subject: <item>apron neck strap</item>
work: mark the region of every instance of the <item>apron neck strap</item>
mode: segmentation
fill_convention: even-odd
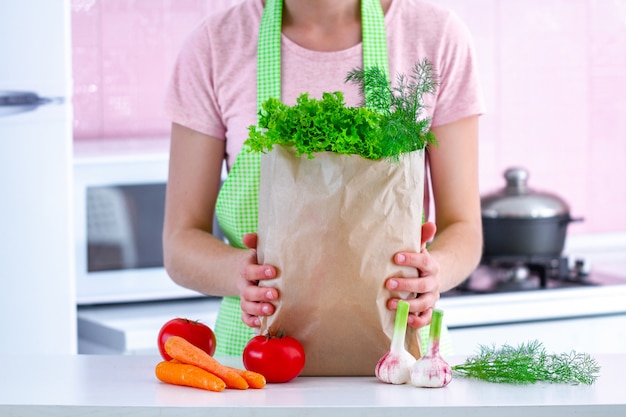
[[[281,35],[283,0],[267,0],[260,25],[258,42],[257,63],[257,109],[259,113],[263,104],[269,97],[280,98],[281,94]],[[384,15],[379,0],[361,0],[363,63],[363,68],[378,67],[389,77],[387,47]]]

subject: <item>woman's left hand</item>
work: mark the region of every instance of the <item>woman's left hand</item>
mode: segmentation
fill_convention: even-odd
[[[436,231],[436,225],[431,222],[427,222],[422,225],[421,249],[419,253],[411,252],[400,252],[394,255],[394,262],[399,265],[416,268],[418,272],[418,277],[412,278],[393,277],[388,279],[385,284],[386,289],[396,292],[404,292],[412,294],[408,300],[410,304],[410,314],[408,320],[408,325],[415,328],[419,328],[429,324],[435,304],[440,299],[439,265],[426,249],[426,242],[432,239]],[[394,311],[397,307],[398,298],[391,298],[388,302],[388,308]]]

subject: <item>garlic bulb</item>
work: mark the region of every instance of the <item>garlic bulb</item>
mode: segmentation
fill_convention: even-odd
[[[417,387],[439,388],[447,385],[452,380],[452,373],[450,365],[440,357],[429,357],[426,355],[415,362],[411,369],[410,373],[411,383]]]
[[[395,320],[390,351],[385,354],[379,361],[375,369],[375,374],[378,379],[383,382],[393,384],[402,384],[410,382],[410,371],[416,360],[405,348],[404,344],[409,310],[409,303],[403,300],[399,300]]]
[[[442,310],[434,310],[430,326],[429,343],[428,352],[414,363],[410,371],[410,382],[417,387],[439,388],[447,385],[452,380],[452,371],[451,367],[441,356],[439,351],[441,327],[443,314]]]

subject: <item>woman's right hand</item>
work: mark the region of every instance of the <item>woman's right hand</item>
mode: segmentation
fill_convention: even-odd
[[[267,287],[262,287],[258,285],[259,281],[275,278],[277,274],[275,267],[268,265],[259,265],[257,259],[257,233],[253,233],[243,236],[243,244],[250,249],[250,256],[240,265],[240,277],[238,281],[238,287],[240,295],[243,322],[250,327],[260,327],[260,316],[268,316],[274,313],[275,308],[272,302],[277,300],[278,296],[278,292],[275,288]]]

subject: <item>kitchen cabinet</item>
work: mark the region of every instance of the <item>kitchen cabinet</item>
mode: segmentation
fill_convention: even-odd
[[[538,340],[542,342],[548,352],[562,353],[574,351],[596,354],[601,353],[621,353],[626,354],[626,314],[532,322],[451,329],[451,334],[456,353],[462,355],[470,355],[477,352],[479,345],[498,345],[508,344],[514,346],[534,340]]]
[[[90,306],[83,306],[78,309],[78,353],[83,354],[116,354],[133,355],[158,354],[157,341],[159,330],[164,323],[175,317],[181,317],[199,321],[214,329],[218,311],[220,299],[215,297],[202,297],[191,299],[149,302],[114,305]]]

